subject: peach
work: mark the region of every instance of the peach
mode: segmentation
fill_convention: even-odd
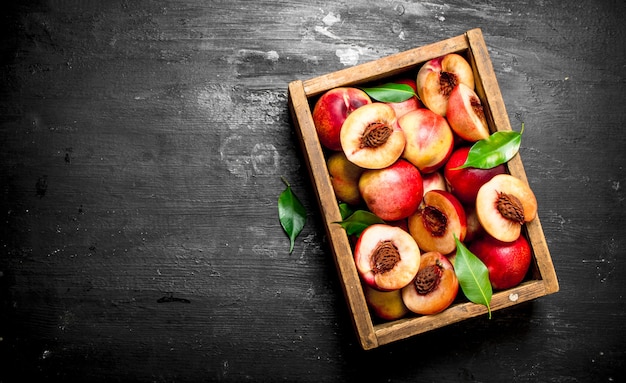
[[[409,231],[417,243],[421,250],[426,252],[435,251],[445,254],[453,252],[456,248],[455,235],[461,242],[465,238],[467,227],[467,223],[464,209],[460,202],[450,193],[446,191],[436,190],[428,191],[424,196],[422,205],[408,220]]]
[[[447,183],[444,176],[441,172],[438,171],[426,174],[422,174],[423,184],[423,190],[424,194],[431,190],[442,190],[447,191]]]
[[[445,118],[425,108],[421,108],[410,112],[404,115],[398,119],[398,123],[404,132],[406,138],[406,142],[402,157],[406,159],[419,168],[421,172],[426,173],[433,172],[443,166],[451,154],[454,146],[454,137],[452,131]]]
[[[453,267],[449,260],[445,256],[438,252],[428,252],[421,255],[419,270],[414,280],[402,289],[402,299],[407,308],[411,311],[418,314],[427,315],[435,314],[441,312],[451,305],[457,296],[459,285],[457,277]]]
[[[452,53],[428,61],[419,69],[416,80],[417,90],[421,102],[430,110],[442,116],[445,116],[448,108],[448,99],[451,92],[459,83],[463,83],[474,90],[474,78],[472,68],[464,57],[458,54]]]
[[[340,132],[346,117],[359,107],[372,102],[369,96],[361,89],[350,87],[338,87],[327,91],[318,99],[313,109],[312,116],[317,133],[321,144],[326,148],[335,151],[341,151]]]
[[[488,234],[501,241],[506,242],[513,242],[520,236],[522,224],[533,220],[537,213],[537,201],[533,192],[527,183],[509,174],[498,174],[479,189],[476,200],[476,212],[481,225]]]
[[[340,139],[343,150],[349,160],[359,166],[368,169],[380,169],[391,165],[400,157],[405,147],[406,139],[398,123],[394,110],[387,104],[377,102],[365,105],[351,113],[346,119],[341,130]]]
[[[451,128],[458,136],[467,141],[472,142],[488,138],[490,133],[485,114],[481,101],[473,89],[460,82],[451,92],[448,100],[448,104],[446,116]]]
[[[420,251],[415,241],[410,234],[400,228],[384,224],[374,224],[366,228],[361,234],[355,246],[354,257],[357,270],[364,283],[372,288],[382,291],[398,290],[410,283],[418,272],[420,264]]]
[[[467,226],[466,235],[464,241],[466,243],[470,243],[475,239],[481,237],[484,233],[484,231],[476,213],[476,209],[474,203],[469,205],[464,205],[464,208],[466,216]]]
[[[402,300],[401,289],[389,291],[383,291],[377,290],[367,285],[363,285],[365,298],[369,308],[379,318],[386,320],[397,320],[407,315],[409,311]]]
[[[334,152],[327,158],[327,166],[332,184],[336,197],[340,201],[345,202],[351,205],[359,205],[362,201],[358,186],[359,179],[364,169],[356,165],[349,161],[343,152]]]
[[[388,102],[387,104],[393,108],[396,114],[397,118],[399,118],[403,115],[413,110],[420,109],[422,105],[415,95],[413,97],[401,102]],[[401,84],[409,85],[417,95],[416,83],[415,79],[409,78],[401,78],[394,81],[394,83]]]
[[[444,176],[451,192],[463,203],[469,205],[474,205],[479,188],[496,175],[506,173],[506,166],[502,164],[490,169],[483,169],[471,167],[456,169],[464,164],[471,149],[471,146],[461,146],[454,150],[454,151],[444,166]]]
[[[502,290],[517,286],[522,282],[526,275],[530,266],[532,258],[532,253],[530,245],[524,236],[519,236],[514,242],[502,242],[490,236],[486,235],[470,244],[469,250],[483,262],[489,271],[489,277],[493,288],[497,290]]]
[[[364,171],[359,180],[359,190],[362,198],[370,211],[385,221],[396,221],[406,218],[415,212],[421,202],[423,195],[423,181],[420,172],[414,165],[403,159],[400,159],[389,167],[381,169],[368,169]]]

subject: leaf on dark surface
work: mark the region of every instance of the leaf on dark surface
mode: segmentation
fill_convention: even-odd
[[[303,228],[306,220],[306,210],[298,198],[293,192],[289,183],[282,177],[283,182],[286,184],[286,188],[280,195],[278,199],[278,207],[279,219],[284,231],[288,234],[290,241],[290,248],[289,253],[293,252],[296,237],[299,235]]]

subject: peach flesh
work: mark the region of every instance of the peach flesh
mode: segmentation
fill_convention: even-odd
[[[384,224],[375,224],[366,228],[361,234],[355,246],[354,256],[357,269],[364,283],[378,290],[385,291],[397,290],[407,285],[416,276],[420,262],[420,250],[411,235],[400,228]]]
[[[438,252],[428,252],[421,255],[420,264],[420,268],[414,280],[402,289],[402,296],[404,303],[409,310],[417,314],[428,315],[439,313],[451,305],[457,296],[459,285],[453,266],[445,256]]]
[[[488,234],[497,239],[504,242],[511,242],[516,240],[520,236],[523,223],[532,221],[535,217],[537,212],[537,202],[533,192],[525,182],[509,174],[500,174],[495,176],[481,187],[477,195],[476,202],[476,212],[481,225]],[[508,196],[510,202],[506,205],[519,205],[515,210],[521,211],[521,215],[517,216],[510,215],[508,217],[502,214],[502,207],[499,205],[504,195]]]
[[[423,65],[418,72],[416,81],[418,93],[421,101],[427,108],[440,115],[445,116],[447,111],[449,94],[458,83],[463,83],[474,90],[474,80],[472,68],[464,57],[453,53],[430,60]]]
[[[482,104],[476,93],[465,84],[460,83],[451,91],[448,101],[448,106],[446,116],[451,128],[461,138],[469,142],[475,142],[479,140],[488,138],[490,133]]]
[[[379,102],[365,105],[351,113],[346,119],[341,130],[340,139],[343,150],[349,160],[358,166],[368,169],[381,169],[392,165],[401,155],[405,147],[406,139],[404,134],[398,124],[394,110],[387,104]]]
[[[456,243],[454,239],[454,234],[462,242],[465,238],[467,227],[467,223],[464,209],[459,201],[449,192],[437,190],[433,190],[424,195],[422,207],[415,213],[409,217],[408,221],[409,231],[422,251],[436,251],[444,254],[448,254],[454,251],[456,247]]]
[[[325,148],[335,151],[341,151],[340,134],[343,124],[347,117],[355,110],[364,105],[372,102],[369,96],[363,91],[357,88],[349,87],[340,87],[329,90],[320,97],[316,103],[312,112],[312,116],[320,142]]]

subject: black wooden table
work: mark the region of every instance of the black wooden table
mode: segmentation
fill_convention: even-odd
[[[625,283],[626,94],[626,12],[622,1],[542,2],[390,1],[162,1],[48,1],[4,4],[1,18],[0,157],[1,212],[0,267],[0,382],[39,378],[43,381],[357,381],[602,382],[619,381],[626,376]],[[561,287],[559,293],[495,313],[492,320],[480,317],[367,352],[358,347],[322,228],[315,197],[295,138],[287,107],[287,84],[294,79],[306,79],[457,35],[475,27],[482,29],[513,127],[525,126],[521,152],[528,177],[539,202],[539,212]],[[292,252],[277,217],[277,197],[284,187],[280,176],[287,178],[307,209],[307,223]]]

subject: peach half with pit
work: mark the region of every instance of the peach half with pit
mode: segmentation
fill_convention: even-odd
[[[420,263],[420,251],[415,241],[410,234],[398,227],[385,224],[374,224],[366,228],[361,234],[355,246],[354,257],[357,270],[364,283],[373,288],[382,291],[389,291],[401,289],[413,280],[419,269]]]
[[[526,276],[532,260],[532,251],[529,243],[524,236],[520,236],[512,242],[502,242],[488,235],[485,235],[470,244],[469,250],[479,258],[485,265],[489,272],[489,278],[493,288],[497,290],[501,290],[511,288],[520,284]]]
[[[476,200],[476,214],[481,225],[488,234],[497,239],[504,242],[513,242],[520,236],[522,225],[533,220],[537,213],[537,201],[533,192],[527,183],[509,174],[498,174],[479,189]]]
[[[413,281],[402,289],[402,299],[407,308],[414,313],[425,315],[437,314],[449,307],[454,301],[458,293],[459,285],[457,277],[451,262],[442,254],[438,252],[426,252],[420,256],[420,268]]]
[[[423,193],[423,180],[418,169],[406,160],[400,159],[384,169],[366,169],[362,174],[359,180],[359,193],[370,211],[385,221],[397,221],[408,217],[416,211],[422,201]]]
[[[394,163],[401,155],[405,147],[406,139],[404,134],[397,122],[396,116],[392,107],[384,103],[377,102],[362,106],[347,117],[341,129],[340,136],[341,145],[346,156],[349,160],[358,166],[369,169],[379,169],[387,167]]]
[[[327,160],[327,166],[333,188],[336,198],[340,201],[353,205],[361,204],[362,200],[359,190],[358,185],[360,177],[364,169],[350,162],[342,151],[337,151],[330,154]]]
[[[460,82],[451,92],[448,101],[446,117],[453,131],[461,138],[469,142],[475,142],[479,140],[488,138],[490,133],[486,118],[484,109],[480,99],[473,89]]]
[[[409,231],[417,243],[420,249],[425,252],[435,251],[445,254],[452,253],[456,248],[455,235],[461,242],[465,238],[467,227],[466,217],[463,206],[455,196],[450,192],[438,190],[433,190],[426,193],[423,198],[423,202],[419,209],[412,215],[408,219],[408,223]]]
[[[316,102],[312,114],[313,120],[320,143],[326,148],[330,150],[337,151],[341,151],[340,134],[344,121],[355,110],[366,104],[370,104],[372,101],[368,95],[363,90],[352,87],[338,87],[326,91]]]
[[[399,118],[398,123],[406,136],[406,144],[402,156],[416,166],[424,173],[430,173],[438,169],[443,166],[453,151],[454,145],[454,137],[451,129],[445,118],[425,108],[421,108],[410,112]]]
[[[409,312],[402,299],[401,289],[389,291],[381,291],[373,288],[367,285],[363,285],[364,295],[368,306],[377,317],[386,320],[396,320],[406,316]]]
[[[448,107],[448,101],[451,91],[460,83],[464,83],[473,90],[475,83],[472,68],[464,57],[455,53],[451,53],[440,57],[429,60],[419,69],[416,80],[417,91],[420,99],[425,106],[432,111],[442,116],[446,115]]]

